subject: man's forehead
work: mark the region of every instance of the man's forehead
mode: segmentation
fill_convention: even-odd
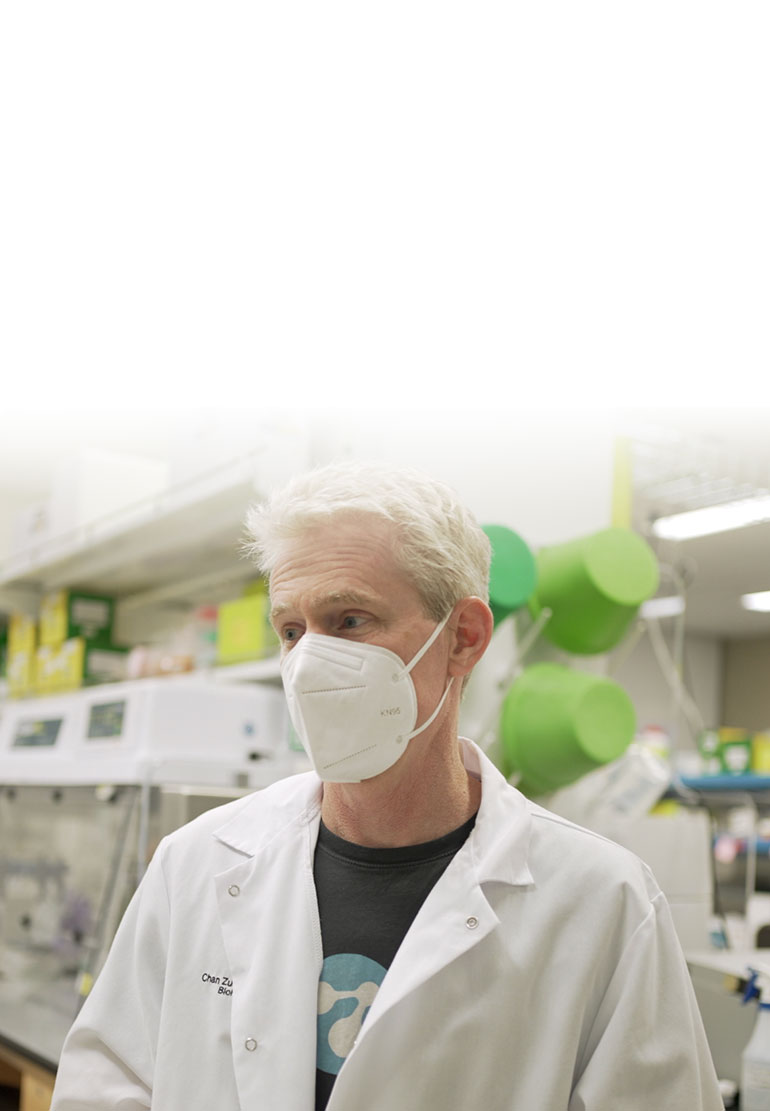
[[[351,605],[383,615],[387,610],[420,604],[419,594],[394,551],[393,530],[389,523],[374,519],[364,522],[345,518],[308,529],[284,543],[277,555],[270,577],[270,592],[273,619],[289,609],[310,614],[335,606]]]

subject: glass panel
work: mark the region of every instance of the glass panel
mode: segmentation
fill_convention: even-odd
[[[61,787],[19,786],[0,788],[0,982],[3,998],[40,1002],[74,1017],[78,1004],[78,982],[83,971],[94,975],[135,885],[137,870],[137,817],[139,792],[136,787]]]

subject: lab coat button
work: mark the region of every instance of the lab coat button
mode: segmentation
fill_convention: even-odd
[[[479,922],[478,918],[474,916],[471,916],[466,919],[466,925],[468,929],[474,929],[478,927]]]
[[[228,892],[232,897],[236,897],[240,895],[240,887],[234,884],[228,887]]]
[[[245,1042],[245,1047],[247,1051],[252,1052],[256,1050],[258,1045],[257,1041],[253,1038],[248,1038]]]

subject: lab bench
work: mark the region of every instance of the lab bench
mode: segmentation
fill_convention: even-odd
[[[19,1111],[49,1111],[56,1070],[63,1043],[72,1020],[72,1014],[58,1013],[51,1008],[50,1002],[36,999],[20,999],[15,986],[12,991],[4,984],[0,989],[0,1091],[5,1091],[5,1101],[0,1103],[0,1111],[18,1106]]]

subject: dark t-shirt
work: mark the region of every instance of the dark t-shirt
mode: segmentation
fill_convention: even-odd
[[[314,874],[322,933],[324,961],[319,984],[318,1003],[316,1111],[324,1110],[336,1079],[399,946],[429,892],[467,838],[475,822],[475,816],[458,829],[432,842],[399,848],[373,849],[342,840],[321,824],[314,862]]]

